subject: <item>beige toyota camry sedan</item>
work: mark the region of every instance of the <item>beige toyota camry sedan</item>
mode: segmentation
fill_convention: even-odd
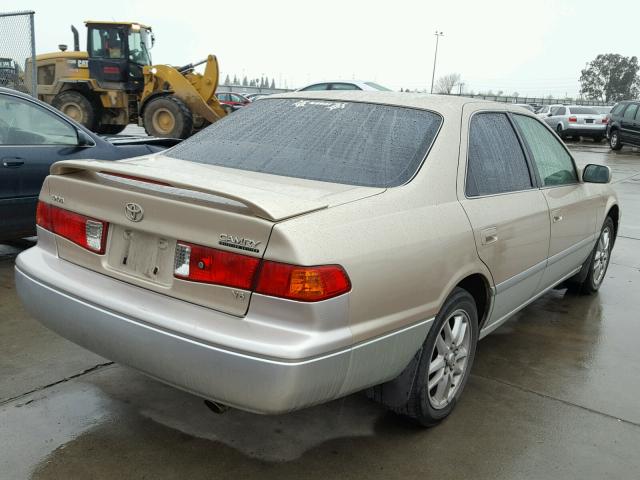
[[[461,395],[472,369],[477,342],[543,293],[560,284],[586,294],[594,294],[603,283],[621,216],[607,166],[590,165],[580,170],[565,146],[545,124],[522,108],[470,99],[402,93],[328,91],[273,95],[216,123],[163,154],[120,161],[65,161],[54,164],[39,196],[37,246],[20,254],[16,262],[16,284],[26,308],[43,324],[81,346],[176,387],[222,405],[268,414],[292,411],[362,390],[389,408],[428,427],[449,415]]]

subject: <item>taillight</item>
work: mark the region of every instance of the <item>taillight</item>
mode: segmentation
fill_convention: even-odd
[[[108,223],[57,207],[43,202],[39,202],[37,207],[36,218],[37,225],[73,242],[82,247],[98,254],[104,254],[106,246],[106,241],[108,229]]]
[[[577,121],[577,117],[573,116],[571,116],[568,118],[568,122],[572,123],[576,123]]]
[[[350,280],[343,268],[338,265],[328,265],[305,267],[270,261],[262,261],[258,258],[180,241],[177,242],[176,250],[174,276],[179,279],[196,282],[213,284],[249,290],[255,289],[256,293],[294,300],[310,302],[325,300],[348,292],[351,288]]]
[[[344,269],[337,265],[327,265],[311,267],[304,267],[269,261],[264,261],[259,276],[256,288],[256,293],[289,299],[309,302],[325,300],[340,295],[349,291],[351,287],[350,281]]]
[[[607,117],[603,117],[605,118],[602,118],[602,123],[604,124],[608,124],[609,119]]]
[[[260,259],[248,256],[197,245],[179,241],[176,247],[175,268],[174,273],[175,277],[196,282],[209,283],[248,290],[252,287],[255,274],[260,263]]]

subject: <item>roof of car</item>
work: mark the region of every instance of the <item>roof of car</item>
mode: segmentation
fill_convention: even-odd
[[[361,102],[382,104],[431,110],[443,113],[450,113],[461,110],[464,105],[474,103],[480,103],[495,107],[501,107],[505,110],[520,112],[524,110],[531,114],[528,110],[510,104],[467,97],[398,92],[343,90],[334,90],[330,91],[300,91],[269,95],[269,99],[286,98],[308,99]]]

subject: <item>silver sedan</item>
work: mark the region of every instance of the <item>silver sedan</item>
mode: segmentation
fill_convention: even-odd
[[[550,110],[552,111],[543,119],[562,138],[573,137],[592,137],[594,141],[599,142],[605,137],[606,129],[606,120],[605,116],[599,113],[592,107],[570,105],[568,106],[559,106]]]

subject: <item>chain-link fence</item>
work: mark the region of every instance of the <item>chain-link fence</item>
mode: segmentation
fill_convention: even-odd
[[[35,44],[34,11],[22,11],[20,12],[0,13],[0,86],[14,89],[37,96],[37,88],[36,69],[32,68],[35,63]]]

